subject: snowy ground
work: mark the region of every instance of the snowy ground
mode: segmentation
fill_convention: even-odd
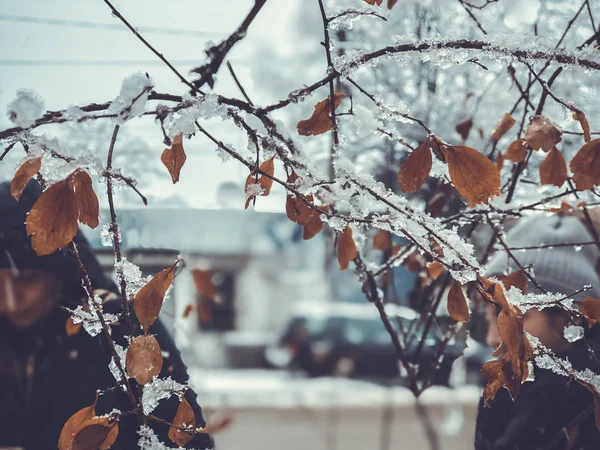
[[[212,414],[227,411],[233,415],[233,425],[215,436],[217,449],[280,450],[283,446],[287,450],[324,450],[403,449],[416,450],[429,448],[422,424],[415,411],[413,395],[405,387],[388,387],[364,381],[329,378],[306,379],[286,372],[259,370],[211,370],[190,368],[191,384],[195,389],[206,416],[209,420]],[[437,386],[430,389],[421,397],[440,438],[440,450],[464,450],[472,447],[477,404],[481,390],[475,385],[452,389]]]

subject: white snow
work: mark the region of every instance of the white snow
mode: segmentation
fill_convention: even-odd
[[[109,108],[110,112],[118,115],[114,120],[115,123],[122,124],[133,118],[141,115],[144,111],[148,96],[155,84],[151,77],[147,74],[138,72],[129,76],[124,79],[118,96],[113,101]]]
[[[43,99],[34,91],[29,89],[21,89],[16,92],[17,97],[8,105],[7,112],[9,118],[16,126],[24,128],[32,126],[38,118],[42,116],[45,111],[45,107]]]
[[[583,338],[584,334],[584,328],[580,326],[570,325],[564,328],[564,335],[565,339],[569,342],[574,342]]]
[[[155,377],[151,382],[143,386],[142,403],[144,414],[150,414],[157,407],[161,399],[165,399],[174,394],[181,394],[186,387],[170,378],[162,379]]]

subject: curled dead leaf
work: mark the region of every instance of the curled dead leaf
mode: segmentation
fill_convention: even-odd
[[[76,234],[78,227],[77,223],[79,215],[74,192],[69,180],[65,179],[54,184],[44,191],[33,206],[26,220],[26,230],[28,235],[32,235],[31,244],[33,248],[39,256],[53,254],[57,249],[66,247]]]
[[[523,139],[517,139],[511,143],[505,153],[505,159],[509,160],[515,163],[519,163],[524,161],[526,157],[527,151],[528,145],[527,147],[527,142]]]
[[[268,196],[273,184],[273,179],[271,178],[274,174],[274,156],[260,164],[259,169],[260,171],[258,177],[255,169],[247,178],[245,187],[246,197],[246,201],[245,208],[247,209],[250,203],[257,195],[264,196]],[[249,186],[260,184],[260,193],[249,193]],[[266,177],[264,174],[270,175]]]
[[[337,250],[338,260],[341,270],[347,269],[350,262],[355,258],[357,253],[357,249],[354,241],[352,235],[353,234],[351,226],[346,226],[340,234],[338,239]]]
[[[217,293],[216,288],[212,280],[212,272],[208,270],[202,270],[195,267],[192,271],[192,275],[195,286],[197,291],[201,297],[206,299],[215,300],[216,294]]]
[[[179,405],[175,416],[173,420],[172,425],[169,429],[168,436],[171,441],[182,447],[188,444],[188,443],[194,436],[194,431],[189,431],[191,432],[181,430],[181,428],[195,430],[196,424],[195,415],[191,406],[185,398],[183,397]]]
[[[528,145],[535,150],[541,149],[546,152],[550,151],[552,149],[561,141],[562,131],[549,119],[543,116],[534,116],[531,120],[527,128],[525,135],[525,139]]]
[[[503,168],[505,160],[506,159],[504,154],[500,152],[499,152],[496,158],[496,161],[495,161],[498,171],[501,171]]]
[[[450,177],[457,191],[472,205],[483,203],[487,204],[490,198],[496,195],[500,195],[500,174],[496,165],[476,150],[465,146],[456,146],[452,147],[444,147],[444,152],[449,169]]]
[[[499,141],[502,136],[512,128],[516,121],[509,113],[505,113],[500,121],[496,126],[496,127],[492,133],[491,139],[495,141]]]
[[[17,170],[11,182],[11,195],[18,201],[29,181],[41,168],[42,156],[26,159]]]
[[[458,322],[464,323],[468,322],[469,318],[469,310],[468,305],[461,286],[459,282],[454,282],[452,285],[448,294],[447,305],[447,309],[450,316],[451,317]]]
[[[88,173],[80,169],[76,169],[73,173],[69,175],[68,179],[71,184],[74,191],[76,204],[79,211],[79,221],[87,225],[92,228],[96,228],[99,223],[99,202],[96,194],[93,188],[92,180]]]
[[[591,325],[595,324],[596,322],[600,320],[600,300],[591,298],[584,298],[584,299],[576,301],[580,311],[586,318]]]
[[[300,121],[297,126],[298,132],[301,135],[306,136],[323,134],[331,129],[331,120],[330,116],[331,108],[331,102],[329,96],[328,98],[316,104],[312,115],[309,119]],[[336,110],[338,108],[342,100],[347,95],[340,93],[334,93],[334,105]],[[376,0],[380,6],[382,0]]]
[[[432,155],[427,141],[417,147],[409,156],[402,166],[397,175],[397,178],[401,188],[405,192],[414,192],[420,188],[427,178],[432,168]]]
[[[568,176],[566,162],[561,152],[555,147],[547,154],[547,155],[540,165],[539,170],[541,184],[552,185],[560,187],[567,181]]]
[[[308,240],[312,238],[318,234],[322,230],[324,226],[322,221],[318,212],[313,212],[309,217],[305,224],[303,226],[303,239]],[[320,207],[320,209],[324,209],[326,207]]]
[[[145,333],[147,333],[149,329],[156,320],[161,310],[165,295],[172,283],[174,278],[174,272],[178,262],[177,261],[174,265],[161,271],[157,274],[136,293],[134,300],[134,307],[135,313]]]
[[[518,288],[524,295],[527,291],[527,287],[528,279],[524,269],[519,269],[501,278],[501,281],[507,291],[512,287]]]
[[[173,184],[175,184],[179,181],[181,170],[187,158],[182,142],[184,141],[181,133],[173,138],[171,147],[164,150],[161,156],[161,160],[169,172],[171,176]]]
[[[162,354],[159,343],[153,335],[142,335],[134,338],[129,345],[126,355],[126,369],[129,377],[135,378],[138,383],[143,385],[151,381],[153,377],[158,375],[162,369],[163,361]]]
[[[456,125],[456,131],[461,137],[464,143],[465,140],[466,141],[469,135],[473,125],[473,121],[471,117],[470,119],[463,121]]]
[[[588,190],[600,184],[600,139],[595,139],[583,145],[570,162],[570,167],[573,174],[573,179],[578,190]]]
[[[95,409],[97,400],[97,396],[96,399],[92,405],[81,409],[73,414],[64,424],[59,437],[58,444],[59,450],[72,450],[73,442],[76,433],[80,430],[82,424],[91,419],[95,416]]]
[[[573,114],[573,119],[580,122],[581,127],[584,135],[584,140],[586,143],[591,141],[591,134],[590,127],[585,114],[583,111],[578,111]]]

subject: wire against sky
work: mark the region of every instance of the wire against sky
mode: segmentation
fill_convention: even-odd
[[[165,65],[162,61],[153,59],[145,60],[120,60],[116,59],[112,60],[36,60],[14,59],[0,59],[0,66],[133,66],[137,65],[142,66],[156,66]],[[202,64],[204,60],[198,59],[174,59],[169,61],[174,64],[179,64],[189,66]],[[240,60],[230,60],[233,64],[240,65],[247,65],[247,62]]]
[[[104,29],[124,31],[129,31],[121,24],[113,24],[93,22],[61,19],[14,15],[0,14],[0,21],[44,24],[62,26],[70,26],[83,28]],[[224,37],[222,33],[171,28],[142,26],[138,26],[137,31],[145,33],[156,33],[174,35],[210,38],[219,38]]]

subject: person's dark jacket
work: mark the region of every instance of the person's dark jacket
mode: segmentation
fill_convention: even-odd
[[[26,329],[15,329],[6,318],[0,317],[0,447],[23,447],[27,449],[55,449],[64,423],[77,411],[93,404],[97,391],[112,388],[117,384],[109,368],[111,353],[106,339],[102,334],[92,337],[82,329],[71,337],[67,335],[65,327],[68,314],[61,306],[75,307],[84,295],[77,266],[69,253],[60,251],[48,257],[40,258],[33,254],[24,232],[25,215],[40,193],[39,187],[30,182],[19,203],[11,198],[6,184],[0,184],[0,252],[10,253],[18,267],[34,267],[52,272],[63,280],[65,284],[63,304],[56,308],[33,327]],[[159,343],[164,355],[163,366],[160,377],[169,377],[182,384],[188,383],[188,374],[179,352],[162,324],[158,320],[151,329]],[[79,231],[75,240],[94,288],[115,290],[114,284],[106,278],[87,241]],[[119,422],[119,436],[112,448],[131,450],[137,448],[139,424],[136,415],[123,415]],[[128,397],[123,391],[116,389],[100,396],[96,408],[97,415],[105,414],[115,409],[125,412],[134,409]],[[177,396],[162,401],[152,414],[170,422],[174,419],[179,403]],[[139,333],[139,329],[133,330],[123,322],[113,327],[113,339],[126,348],[126,337]],[[178,447],[167,438],[169,426],[150,420],[149,425],[166,446]],[[210,435],[198,434],[186,447],[204,450],[214,446]],[[185,396],[194,410],[197,426],[206,426],[193,391],[187,391]],[[122,309],[120,301],[109,301],[104,306],[105,312],[120,314]],[[132,389],[140,395],[141,387],[132,379]]]
[[[535,381],[523,383],[516,399],[512,400],[508,391],[503,388],[498,391],[495,399],[489,402],[488,408],[481,399],[476,425],[475,450],[596,450],[600,448],[600,434],[595,424],[593,394],[579,383],[546,369],[535,368]],[[588,331],[586,339],[575,343],[568,353],[567,358],[577,370],[590,369],[596,373],[600,373],[600,364],[597,359],[600,355],[600,331],[595,327]]]

